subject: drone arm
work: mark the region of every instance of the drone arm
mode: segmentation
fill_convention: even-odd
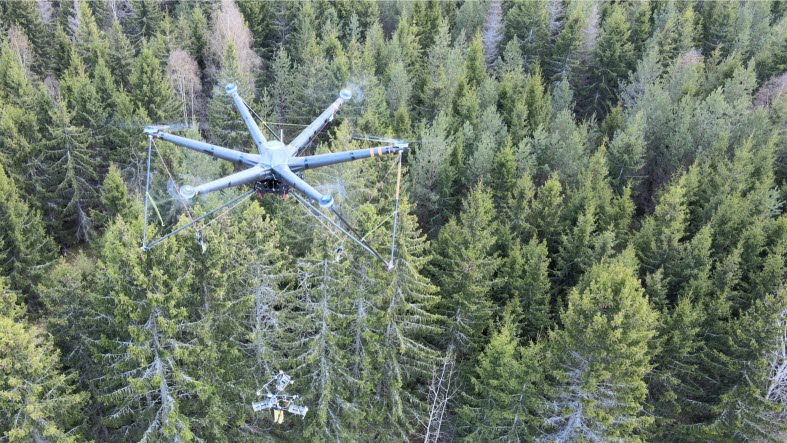
[[[155,130],[145,132],[150,136],[161,139],[186,148],[199,152],[211,155],[220,159],[249,166],[256,165],[260,160],[260,156],[253,154],[249,154],[207,143]]]
[[[198,186],[194,187],[194,195],[204,194],[260,180],[270,177],[270,170],[258,165],[218,179]]]
[[[393,146],[386,146],[332,153],[301,157],[294,157],[289,160],[289,165],[292,170],[298,172],[308,169],[317,168],[345,162],[391,154],[396,154],[409,149],[405,146],[401,145],[395,145]]]
[[[321,114],[294,139],[288,144],[288,155],[296,155],[309,141],[313,136],[317,134],[324,125],[331,121],[343,104],[351,98],[352,94],[349,89],[343,89],[340,93],[338,98]]]
[[[287,165],[279,165],[272,168],[275,176],[282,181],[286,183],[293,188],[307,196],[310,199],[316,202],[322,207],[331,207],[333,204],[333,200],[332,196],[322,194],[291,171]]]
[[[246,105],[237,92],[237,85],[230,83],[225,88],[226,93],[230,95],[232,98],[236,107],[245,123],[257,147],[259,153],[263,154],[264,146],[267,141],[256,123],[252,117]]]

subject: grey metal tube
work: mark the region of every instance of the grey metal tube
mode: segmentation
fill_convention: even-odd
[[[265,179],[270,177],[270,169],[258,165],[253,167],[207,183],[202,184],[193,188],[194,195],[212,192],[230,187]],[[187,190],[185,186],[181,188],[181,194],[188,194],[192,190]],[[185,197],[190,198],[188,195],[182,195]]]
[[[158,131],[148,133],[149,136],[155,137],[187,148],[199,152],[211,155],[218,158],[232,162],[243,164],[249,166],[253,166],[261,161],[260,155],[245,153],[231,149],[222,147],[208,143],[194,140]]]
[[[318,203],[322,207],[330,208],[333,204],[333,200],[332,196],[322,194],[295,174],[285,165],[273,166],[273,173],[277,178],[286,183],[293,188],[307,196],[310,199]]]
[[[288,160],[288,164],[291,170],[298,172],[308,169],[317,168],[360,159],[375,157],[390,154],[394,154],[402,152],[409,148],[398,146],[384,146],[334,153],[322,154],[303,157],[293,157]]]
[[[245,123],[257,147],[259,154],[263,153],[264,146],[267,141],[256,123],[252,117],[244,102],[237,92],[237,85],[233,83],[229,83],[225,88],[226,93],[232,97],[236,107]]]
[[[294,139],[288,144],[288,155],[294,155],[309,142],[310,139],[326,124],[333,119],[334,115],[340,109],[342,105],[352,97],[352,92],[348,89],[343,89],[340,93],[338,98],[321,114]]]

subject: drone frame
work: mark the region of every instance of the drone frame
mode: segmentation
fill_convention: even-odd
[[[252,409],[256,412],[269,409],[274,410],[285,410],[295,415],[300,415],[303,419],[309,410],[308,406],[300,406],[295,404],[294,400],[301,398],[297,395],[284,395],[282,393],[291,382],[291,377],[286,374],[282,371],[278,371],[280,372],[270,380],[257,391],[258,396],[265,396],[262,401],[252,403]],[[289,402],[286,409],[279,407],[279,400],[286,400]],[[276,381],[275,394],[267,387]]]
[[[390,271],[393,267],[402,155],[410,147],[406,141],[378,138],[371,138],[376,141],[388,141],[388,145],[333,153],[299,156],[302,151],[353,95],[349,89],[341,90],[337,99],[286,146],[282,140],[267,140],[252,116],[248,106],[238,93],[236,84],[229,83],[225,88],[226,93],[231,96],[256,146],[258,154],[247,153],[165,132],[158,126],[146,126],[143,132],[149,137],[145,193],[142,250],[147,251],[156,244],[214,214],[219,210],[237,202],[255,192],[285,194],[292,189],[299,203],[307,207],[313,216],[325,218],[351,240],[382,261]],[[305,170],[329,166],[341,163],[398,153],[398,174],[390,261],[386,260],[358,236],[349,232],[357,233],[335,208],[333,197],[329,194],[322,194],[301,178]],[[165,235],[148,243],[147,236],[151,149],[155,144],[155,138],[246,167],[238,172],[197,186],[185,185],[174,190],[187,209],[188,202],[197,196],[241,185],[252,185],[252,189]],[[322,208],[330,210],[348,229],[343,228],[323,212]],[[201,244],[199,229],[195,228]],[[315,207],[311,202],[317,203],[320,207]]]

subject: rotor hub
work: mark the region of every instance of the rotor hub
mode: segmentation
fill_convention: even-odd
[[[179,192],[178,192],[182,199],[189,200],[191,199],[196,195],[196,191],[194,187],[190,185],[185,185],[181,187],[180,186]]]

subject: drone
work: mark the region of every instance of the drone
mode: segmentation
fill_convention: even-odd
[[[231,83],[225,86],[225,92],[231,97],[257,148],[257,154],[247,153],[165,132],[168,126],[146,126],[143,132],[148,138],[147,177],[145,187],[144,215],[145,219],[142,244],[142,250],[147,251],[156,244],[214,214],[219,210],[235,203],[253,193],[262,194],[278,194],[286,197],[288,192],[314,216],[326,220],[348,238],[383,262],[389,271],[394,268],[394,247],[397,220],[402,154],[410,148],[406,141],[376,137],[368,137],[363,139],[389,143],[383,146],[315,155],[300,155],[318,133],[333,119],[340,108],[352,98],[352,91],[347,88],[341,90],[337,99],[296,137],[285,145],[282,136],[272,131],[274,138],[268,141],[252,116],[251,109],[239,95],[237,85]],[[333,196],[321,193],[303,179],[304,171],[352,161],[388,155],[398,154],[398,171],[390,261],[384,258],[363,240],[362,236],[348,223],[336,208]],[[151,151],[156,139],[162,140],[239,165],[244,169],[224,177],[195,186],[189,185],[175,186],[176,197],[185,205],[190,218],[187,205],[196,197],[232,187],[249,185],[251,189],[217,208],[153,241],[147,242],[148,208],[150,200],[150,165]],[[195,228],[198,243],[206,250],[197,224]],[[323,210],[331,211],[338,220],[329,217]]]
[[[299,406],[294,403],[300,397],[297,395],[286,395],[282,393],[292,381],[291,377],[280,370],[279,373],[266,383],[262,388],[257,391],[257,396],[264,396],[262,401],[252,403],[252,407],[255,412],[266,410],[272,410],[274,417],[274,423],[281,424],[284,418],[284,411],[300,416],[304,418],[309,409],[307,406]],[[275,392],[271,392],[268,386],[272,386]]]

